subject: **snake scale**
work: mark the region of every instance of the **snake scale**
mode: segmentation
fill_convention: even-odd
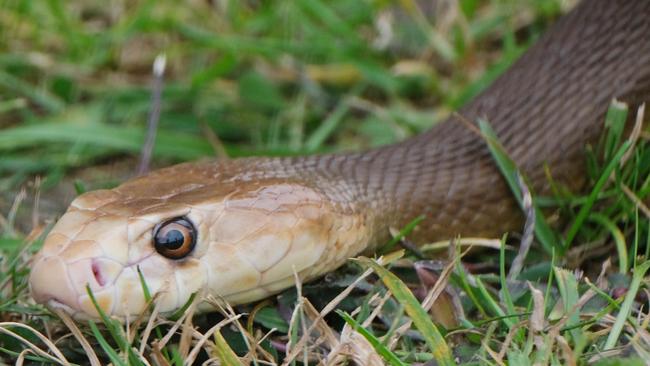
[[[78,319],[98,316],[85,289],[88,284],[104,312],[121,319],[139,314],[146,306],[137,269],[141,270],[151,292],[157,295],[161,312],[168,313],[180,308],[195,291],[221,297],[234,304],[260,299],[293,285],[295,272],[304,280],[316,278],[387,239],[391,227],[399,228],[422,214],[425,218],[412,234],[416,243],[464,235],[500,237],[502,233],[520,228],[522,215],[482,138],[453,116],[428,131],[403,142],[363,152],[297,157],[271,158],[262,157],[186,163],[155,171],[127,182],[114,189],[89,192],[76,198],[48,235],[31,268],[30,285],[34,300],[67,311]],[[584,183],[584,148],[602,133],[605,113],[613,97],[633,105],[650,100],[650,0],[585,0],[561,19],[496,81],[457,113],[468,121],[485,118],[537,193],[549,193],[543,166],[547,165],[556,181],[577,189]]]

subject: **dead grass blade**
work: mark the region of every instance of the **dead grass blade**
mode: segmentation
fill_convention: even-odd
[[[53,310],[56,314],[63,322],[80,344],[82,348],[88,357],[89,361],[92,366],[101,366],[101,363],[94,350],[91,346],[88,341],[83,335],[73,320],[66,312],[60,309],[56,308]]]
[[[0,325],[0,333],[3,333],[17,340],[28,347],[31,351],[40,356],[62,365],[69,365],[69,362],[55,344],[47,337],[30,326],[24,324],[13,322],[2,322]],[[42,350],[34,344],[18,334],[8,329],[6,329],[12,327],[21,328],[31,332],[39,338],[48,348],[54,355],[53,356]]]

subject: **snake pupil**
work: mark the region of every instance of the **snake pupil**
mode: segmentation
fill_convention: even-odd
[[[157,252],[166,257],[172,259],[182,259],[192,252],[196,242],[196,231],[192,223],[187,218],[181,217],[168,220],[158,225],[154,228],[153,237],[154,246]]]
[[[161,244],[165,245],[169,249],[175,250],[180,248],[183,244],[185,239],[183,235],[180,231],[176,230],[170,230],[164,238],[161,239]]]

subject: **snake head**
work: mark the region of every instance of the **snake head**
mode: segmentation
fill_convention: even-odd
[[[182,307],[194,293],[224,299],[232,304],[243,303],[266,297],[292,285],[296,275],[304,279],[312,278],[341,264],[350,254],[344,250],[327,251],[327,247],[355,248],[347,245],[364,239],[359,234],[360,223],[342,215],[315,189],[288,179],[273,178],[249,180],[247,176],[227,176],[211,173],[212,166],[184,164],[158,171],[125,183],[114,189],[89,192],[76,198],[48,235],[32,266],[29,282],[34,299],[51,307],[62,309],[77,318],[97,318],[99,314],[88,293],[90,288],[99,307],[107,314],[123,320],[141,314],[147,306],[144,294],[144,284],[157,301],[160,313],[169,314]],[[203,303],[198,310],[210,309],[209,304]]]

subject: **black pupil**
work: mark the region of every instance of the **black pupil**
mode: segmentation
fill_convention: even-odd
[[[178,230],[169,230],[163,238],[160,238],[159,243],[164,246],[168,249],[173,250],[179,249],[184,243],[185,239],[182,233]]]

